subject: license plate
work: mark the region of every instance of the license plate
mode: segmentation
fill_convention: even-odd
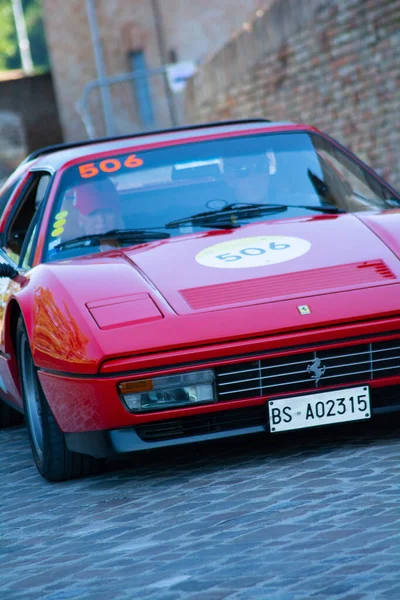
[[[371,415],[369,392],[369,388],[365,386],[310,394],[268,401],[270,432],[277,432],[305,428],[336,423],[369,419]]]

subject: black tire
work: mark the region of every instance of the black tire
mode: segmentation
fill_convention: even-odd
[[[4,401],[0,400],[0,429],[14,426],[22,424],[24,422],[24,418],[22,414],[5,403]]]
[[[52,413],[41,386],[32,357],[30,345],[22,315],[17,323],[17,355],[26,422],[31,449],[36,466],[41,476],[50,481],[60,481],[98,473],[104,464],[104,460],[94,458],[88,455],[72,452],[67,448],[64,435],[57,423]]]

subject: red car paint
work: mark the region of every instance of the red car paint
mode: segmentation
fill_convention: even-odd
[[[267,397],[248,398],[198,406],[163,410],[140,415],[129,412],[119,397],[117,385],[121,381],[230,363],[235,364],[251,353],[252,358],[281,355],[294,347],[316,350],[326,344],[345,348],[351,338],[364,340],[400,339],[400,213],[398,209],[334,215],[308,215],[297,218],[286,218],[284,213],[271,220],[260,220],[236,229],[210,230],[65,260],[42,263],[45,240],[58,183],[68,167],[110,155],[182,144],[249,134],[249,127],[237,125],[233,128],[218,127],[119,141],[115,140],[45,154],[25,165],[27,179],[32,168],[51,168],[55,172],[53,185],[43,215],[32,268],[16,281],[11,280],[3,297],[2,334],[0,346],[0,372],[3,398],[13,405],[22,408],[13,326],[18,312],[22,313],[28,331],[33,357],[45,395],[59,425],[63,432],[83,432],[131,427],[137,424],[264,404]],[[212,246],[263,236],[281,236],[306,241],[310,247],[294,258],[261,268],[209,268],[195,258]],[[318,131],[306,126],[266,124],[250,129],[251,134],[294,131]],[[4,231],[23,187],[22,181],[0,219],[0,231]],[[370,382],[374,386],[400,385],[400,374]],[[311,305],[311,314],[300,315],[298,305]],[[352,385],[363,383],[363,379],[355,379]]]

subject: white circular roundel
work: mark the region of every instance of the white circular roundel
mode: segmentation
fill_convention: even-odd
[[[259,267],[267,265],[275,264],[300,257],[310,249],[311,243],[306,240],[296,237],[278,236],[261,236],[235,239],[230,241],[217,244],[204,249],[197,254],[195,258],[197,262],[205,266],[219,268],[244,268]]]

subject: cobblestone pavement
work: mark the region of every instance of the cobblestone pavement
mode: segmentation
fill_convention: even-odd
[[[400,600],[400,515],[399,418],[375,422],[349,425],[273,437],[250,437],[147,454],[114,461],[102,476],[55,484],[48,483],[35,472],[24,427],[0,431],[1,518],[0,523],[0,600],[151,600],[330,600]]]

